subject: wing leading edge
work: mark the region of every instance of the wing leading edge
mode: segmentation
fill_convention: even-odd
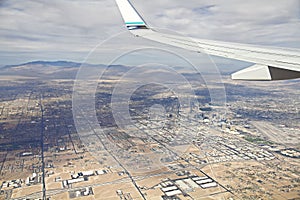
[[[161,33],[154,30],[149,27],[140,15],[128,0],[116,0],[122,16],[129,31],[136,36],[145,38],[150,40],[177,47],[200,53],[206,53],[210,55],[254,63],[254,65],[250,67],[232,74],[232,79],[237,80],[283,80],[300,78],[300,49],[292,49],[276,48],[244,44],[198,39]]]

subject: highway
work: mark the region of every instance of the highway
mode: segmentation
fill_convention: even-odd
[[[41,161],[42,167],[41,165],[42,173],[42,199],[45,200],[46,200],[46,192],[45,175],[45,170],[44,153],[44,129],[45,131],[44,123],[44,113],[43,104],[42,99],[43,101],[43,97],[44,96],[40,95],[39,106],[40,104],[41,118],[41,133],[40,137],[41,151]]]

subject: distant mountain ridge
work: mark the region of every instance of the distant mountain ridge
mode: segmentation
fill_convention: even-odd
[[[15,76],[19,76],[36,78],[47,79],[74,79],[82,63],[73,62],[69,61],[31,61],[33,62],[29,62],[15,65],[8,65],[1,68],[0,69],[0,75]],[[92,66],[88,64],[84,65],[90,66]]]
[[[81,63],[80,63],[69,61],[32,61],[30,62],[24,63],[13,65],[7,65],[1,68],[0,69],[5,69],[10,68],[23,66],[28,65],[38,65],[47,66],[47,65],[51,66],[55,66],[60,67],[58,66],[65,67],[79,67],[83,64]]]
[[[13,76],[19,76],[36,78],[49,79],[75,79],[78,71],[82,65],[87,69],[92,68],[106,69],[113,74],[121,73],[131,68],[126,66],[121,65],[117,65],[107,66],[102,64],[98,64],[80,63],[69,61],[34,61],[15,65],[7,65],[1,68],[0,69],[0,75]]]

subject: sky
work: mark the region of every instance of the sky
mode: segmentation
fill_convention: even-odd
[[[82,62],[93,48],[113,35],[126,31],[121,16],[114,0],[28,0],[24,1],[16,0],[0,0],[0,66],[11,64],[16,64],[36,60],[64,60]],[[177,0],[153,0],[149,1],[131,0],[132,3],[151,27],[173,31],[182,34],[198,38],[264,45],[300,48],[300,0],[276,0],[270,1],[254,0],[250,1],[240,0],[191,0],[187,1]],[[108,53],[120,48],[126,48],[131,45],[130,38],[126,46],[126,37],[131,38],[129,33],[124,37],[125,43],[110,46]]]

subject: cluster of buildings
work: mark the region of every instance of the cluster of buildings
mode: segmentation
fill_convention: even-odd
[[[170,199],[172,196],[172,199],[178,195],[185,195],[188,193],[193,191],[198,188],[206,189],[216,187],[218,186],[218,183],[216,182],[211,178],[207,176],[200,176],[194,175],[188,177],[172,180],[167,180],[161,183],[160,182],[161,191],[165,194],[161,197],[164,199]]]
[[[27,186],[35,185],[41,183],[42,178],[40,174],[36,173],[33,173],[32,176],[27,177],[25,181],[21,179],[11,180],[2,182],[1,189],[1,190],[5,190],[19,188],[23,186],[25,182],[26,187]]]
[[[275,157],[272,153],[265,149],[251,144],[242,140],[238,138],[227,137],[211,136],[207,137],[204,135],[202,135],[200,140],[194,143],[200,147],[204,144],[208,146],[210,150],[205,153],[209,158],[209,162],[212,163],[226,162],[237,161],[247,160],[268,161],[275,159]]]
[[[94,194],[92,188],[93,187],[84,187],[86,188],[76,189],[78,190],[69,191],[69,197],[72,198],[84,197],[87,196],[92,195]]]
[[[14,180],[4,181],[1,186],[1,191],[2,189],[5,190],[13,188],[18,188],[22,186],[23,182],[23,180],[21,179],[16,179],[18,180]]]
[[[95,171],[91,170],[89,171],[85,171],[71,174],[71,179],[65,180],[62,181],[62,184],[63,188],[68,188],[72,187],[72,184],[81,182],[88,181],[88,177],[92,176],[99,175],[107,174],[109,172],[106,170],[97,170]]]
[[[280,151],[281,154],[288,157],[295,158],[300,158],[300,152],[294,149],[287,149]]]
[[[133,199],[130,193],[125,193],[121,190],[117,190],[116,193],[119,197],[120,199],[125,200],[133,200]]]
[[[27,177],[25,181],[25,184],[28,186],[34,185],[40,183],[41,183],[42,179],[42,176],[40,174],[34,173],[33,172],[32,176]]]

